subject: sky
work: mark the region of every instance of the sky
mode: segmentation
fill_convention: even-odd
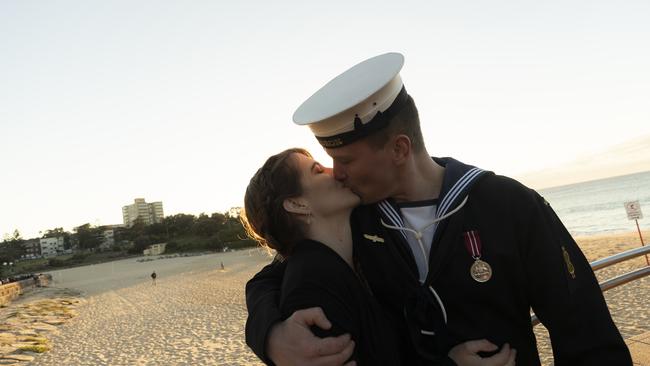
[[[400,76],[418,106],[428,153],[449,157],[519,179],[534,189],[650,169],[650,21],[650,2],[645,0],[617,2],[596,0],[528,1],[272,1],[56,1],[6,0],[0,2],[0,236],[18,229],[25,239],[59,226],[67,230],[82,224],[121,224],[121,207],[138,198],[163,202],[165,214],[226,212],[232,206],[241,206],[247,181],[268,156],[291,146],[307,147],[325,166],[332,163],[306,128],[294,125],[290,118],[301,102],[336,75],[364,59],[387,52],[401,52],[406,59]]]

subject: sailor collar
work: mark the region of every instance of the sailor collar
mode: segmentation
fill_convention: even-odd
[[[479,168],[465,164],[449,157],[442,158],[432,157],[435,162],[445,168],[444,176],[435,217],[441,218],[450,213],[463,203],[469,191],[475,182],[484,174],[489,172]],[[383,220],[390,225],[403,228],[405,226],[397,204],[393,199],[390,198],[377,203],[377,207]],[[404,237],[406,238],[405,233],[401,232]]]

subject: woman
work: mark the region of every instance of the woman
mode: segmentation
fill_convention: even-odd
[[[262,244],[276,250],[287,263],[281,291],[280,308],[284,318],[289,317],[294,311],[314,307],[321,307],[332,324],[332,328],[326,331],[312,326],[312,332],[321,337],[334,336],[349,333],[355,342],[352,358],[359,365],[399,365],[403,363],[395,332],[388,323],[381,307],[373,296],[353,255],[352,236],[349,220],[352,209],[360,203],[360,198],[333,178],[331,170],[317,163],[305,149],[293,148],[270,157],[252,178],[246,192],[243,220],[249,234]],[[458,356],[470,342],[454,347],[448,355],[459,364],[474,364],[478,359],[462,359]],[[453,364],[448,357],[445,362]]]

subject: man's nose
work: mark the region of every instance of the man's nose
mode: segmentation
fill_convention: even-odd
[[[348,177],[347,176],[344,171],[340,166],[339,164],[334,163],[333,166],[333,170],[332,168],[334,178],[339,181],[346,181],[344,180]]]

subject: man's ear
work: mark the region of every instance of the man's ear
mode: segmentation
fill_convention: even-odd
[[[396,164],[400,165],[404,163],[411,154],[412,145],[409,137],[403,134],[400,134],[395,136],[392,142],[391,149],[391,153],[394,160]]]
[[[288,198],[283,201],[283,207],[287,212],[304,215],[311,213],[309,207],[303,199],[299,198]]]

